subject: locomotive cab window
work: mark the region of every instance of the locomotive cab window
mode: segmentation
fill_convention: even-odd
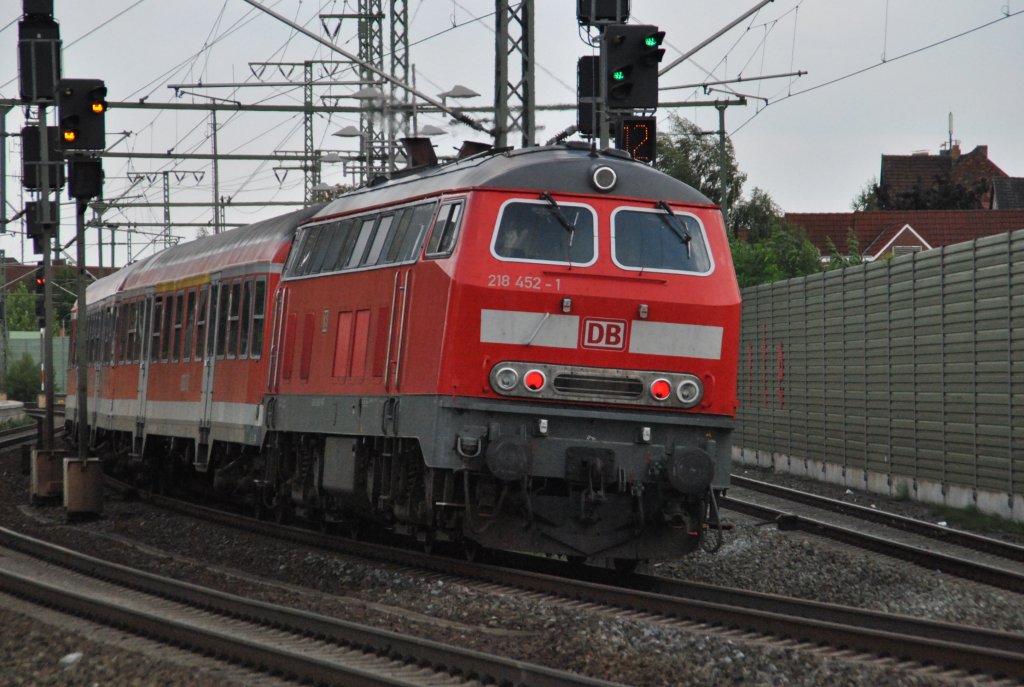
[[[507,202],[502,208],[491,246],[492,254],[501,260],[586,265],[592,264],[596,260],[594,211],[587,206],[562,202],[516,200]]]
[[[695,216],[678,211],[668,212],[661,209],[650,209],[630,208],[616,210],[612,217],[612,237],[613,261],[621,268],[632,271],[681,272],[699,274],[709,274],[713,266],[702,225]]]
[[[426,258],[440,258],[450,256],[453,251],[458,235],[463,206],[462,201],[444,203],[440,206],[426,250]]]

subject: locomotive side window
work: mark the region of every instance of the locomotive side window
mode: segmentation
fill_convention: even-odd
[[[618,209],[612,215],[612,232],[613,260],[622,269],[682,272],[706,274],[711,271],[712,263],[701,223],[692,215],[676,212],[669,214],[662,210]]]
[[[398,222],[387,250],[385,259],[387,263],[403,262],[412,259],[417,254],[427,227],[434,212],[435,203],[426,203],[406,208]]]
[[[378,262],[386,240],[389,238],[391,228],[394,221],[394,215],[386,215],[381,217],[378,223],[376,232],[365,259],[361,264],[366,265],[374,265]]]
[[[594,211],[587,206],[561,202],[556,205],[543,201],[509,201],[502,208],[496,231],[492,240],[492,253],[501,260],[590,265],[596,260]]]
[[[331,242],[333,241],[334,235],[335,224],[320,225],[315,229],[316,235],[311,254],[303,274],[315,274],[324,271],[325,263]]]
[[[361,222],[355,244],[344,265],[347,268],[358,266],[361,262],[372,234],[374,226],[376,223],[376,217],[370,217]]]
[[[350,254],[357,237],[356,224],[355,220],[350,218],[337,222],[331,232],[335,235],[330,250],[330,254],[325,261],[324,270],[328,272],[342,269]]]
[[[427,258],[437,258],[446,257],[452,254],[458,234],[463,205],[462,201],[443,203],[438,212],[432,233],[427,246],[426,254]]]
[[[294,275],[303,275],[307,273],[312,258],[314,253],[314,249],[320,234],[320,227],[313,227],[303,232],[302,238],[296,255],[292,263],[289,267],[289,272]]]

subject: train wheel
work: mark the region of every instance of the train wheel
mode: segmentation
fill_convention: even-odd
[[[619,572],[630,573],[634,572],[637,568],[640,562],[640,559],[617,558],[613,558],[613,566],[615,570]]]
[[[474,541],[466,540],[463,544],[463,548],[465,559],[470,562],[478,562],[482,557],[482,547]]]
[[[291,503],[280,498],[274,504],[272,511],[275,523],[283,525],[291,524],[294,515]]]
[[[429,555],[433,554],[437,542],[435,536],[432,532],[426,531],[424,533],[424,537],[422,541],[422,546],[425,553]]]

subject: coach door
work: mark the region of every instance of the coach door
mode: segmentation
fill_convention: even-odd
[[[196,468],[201,471],[205,470],[208,461],[210,440],[209,438],[212,421],[213,395],[216,367],[216,347],[218,322],[222,319],[217,316],[220,286],[219,275],[212,278],[210,284],[200,291],[200,309],[197,322],[197,330],[204,334],[198,336],[196,345],[202,352],[202,373],[199,422],[200,430],[199,444],[196,455]]]
[[[146,414],[146,409],[148,390],[148,380],[150,368],[150,351],[153,344],[153,322],[154,294],[150,293],[138,302],[135,313],[136,337],[131,355],[139,364],[139,373],[137,395],[136,424],[136,440],[140,442],[144,433],[144,421]],[[135,450],[141,451],[141,442]]]

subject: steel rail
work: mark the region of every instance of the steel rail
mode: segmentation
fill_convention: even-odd
[[[959,546],[1024,563],[1024,546],[1018,545],[965,531],[937,525],[877,509],[862,506],[734,474],[729,477],[733,486],[763,493],[884,525]]]
[[[614,687],[614,683],[428,640],[245,598],[168,578],[106,561],[39,540],[4,528],[0,528],[0,545],[76,572],[179,603],[267,627],[276,628],[339,645],[357,647],[365,653],[392,658],[445,673],[457,672],[463,675],[480,677],[481,681],[537,687],[572,685],[583,687]],[[407,684],[360,671],[349,676],[347,667],[334,668],[317,660],[303,666],[304,657],[285,651],[281,656],[269,655],[264,645],[253,648],[250,642],[178,625],[172,621],[158,631],[160,638],[201,648],[224,646],[223,653],[250,665],[263,665],[319,683],[325,681],[335,684]],[[33,598],[51,600],[61,591],[42,584],[34,592],[19,575],[0,571],[0,586]],[[115,611],[112,622],[123,622],[137,632],[158,633],[153,628],[161,618],[121,608]],[[57,605],[84,613],[108,617],[101,604],[83,595],[68,592]]]
[[[917,564],[921,566],[1017,593],[1024,593],[1024,574],[899,542],[802,515],[795,514],[765,505],[726,496],[719,501],[720,506],[766,521],[776,521],[780,530],[796,530],[827,537],[854,546]]]
[[[666,617],[755,632],[760,634],[852,649],[874,655],[887,656],[1024,681],[1024,635],[747,591],[641,575],[628,576],[598,568],[576,567],[530,556],[506,556],[514,568],[476,563],[359,541],[325,536],[319,532],[277,525],[160,496],[150,496],[154,504],[193,517],[200,517],[231,527],[328,550],[550,595]],[[544,572],[521,569],[531,564]]]

